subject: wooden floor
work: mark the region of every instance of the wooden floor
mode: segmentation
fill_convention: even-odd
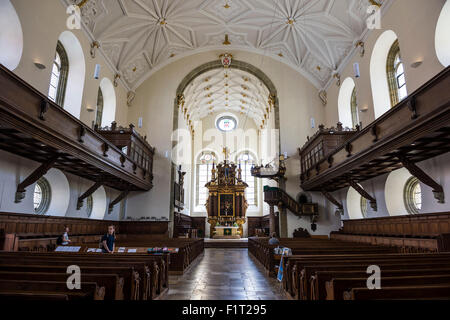
[[[232,249],[219,249],[207,248],[205,252],[192,267],[192,268],[180,278],[170,277],[170,289],[163,299],[172,300],[278,300],[286,298],[277,280],[270,278],[266,276],[264,270],[256,261],[249,257],[247,249],[238,248]]]

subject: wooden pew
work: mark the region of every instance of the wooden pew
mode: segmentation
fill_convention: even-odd
[[[82,275],[112,274],[113,274],[120,278],[123,278],[123,294],[124,300],[139,300],[139,295],[140,281],[139,274],[129,267],[82,267]],[[34,273],[50,273],[56,275],[58,278],[61,275],[67,279],[68,275],[66,266],[44,265],[22,264],[4,264],[0,263],[0,272],[7,272]]]
[[[68,289],[66,282],[46,281],[22,280],[8,280],[0,279],[0,292],[5,293],[11,292],[14,293],[61,293],[68,296],[71,299],[79,299],[81,293],[81,298],[93,300],[104,300],[105,291],[105,287],[98,287],[97,283],[93,282],[81,282],[81,289],[73,290]]]
[[[333,279],[347,278],[356,277],[361,278],[370,276],[366,272],[366,270],[361,271],[355,270],[333,270],[329,271],[315,271],[311,278],[311,300],[339,300],[343,299],[343,292],[338,292],[338,287],[334,286],[330,286],[330,281]],[[410,269],[408,270],[395,268],[391,269],[382,268],[382,277],[412,276],[419,275],[429,275],[450,273],[450,268],[442,268],[436,269],[431,265],[416,269]]]
[[[1,254],[1,264],[14,264],[31,262],[36,265],[44,265],[48,264],[65,266],[74,265],[78,265],[82,270],[86,267],[104,266],[129,267],[134,271],[138,273],[143,285],[139,289],[139,293],[138,298],[145,300],[154,298],[161,292],[162,288],[157,286],[164,284],[159,279],[159,269],[158,262],[162,261],[162,257],[142,256],[136,256],[132,257],[128,256],[110,255],[86,255],[82,253],[78,254],[32,253],[24,254],[20,253],[13,253]]]
[[[407,276],[397,276],[393,277],[387,276],[382,276],[381,283],[381,288],[390,287],[405,287],[413,285],[415,286],[430,285],[438,285],[447,283],[450,284],[450,274],[446,273],[442,274],[436,273],[431,275]],[[343,278],[333,279],[327,283],[327,291],[330,292],[330,296],[327,296],[327,300],[342,300],[349,296],[344,293],[353,288],[359,288],[366,287],[367,277],[363,278]],[[450,298],[450,291],[449,296]]]
[[[123,287],[124,283],[124,279],[119,277],[115,274],[91,274],[81,273],[81,282],[95,282],[99,286],[105,288],[104,300],[123,300],[124,296]],[[53,281],[62,282],[67,281],[69,274],[59,273],[29,272],[16,272],[0,271],[0,280],[25,280],[48,281]]]
[[[402,299],[427,300],[434,300],[441,299],[450,300],[450,283],[444,283],[439,285],[419,286],[391,287],[386,287],[379,290],[370,290],[366,288],[352,288],[351,291],[344,292],[344,300],[398,300]]]

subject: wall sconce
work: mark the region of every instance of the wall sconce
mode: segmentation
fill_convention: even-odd
[[[340,74],[336,72],[333,76],[334,79],[335,77],[336,81],[337,79],[336,84],[339,88],[341,84],[341,78]]]
[[[361,58],[364,57],[365,53],[365,43],[362,41],[360,41],[356,43],[356,48],[359,48],[359,51]]]
[[[120,74],[116,74],[114,77],[114,87],[117,87],[118,85],[118,81],[119,81],[121,77]]]
[[[94,112],[95,111],[94,107],[93,107],[89,105],[86,107],[86,110],[89,112]]]
[[[369,110],[369,106],[367,105],[366,105],[364,106],[360,109],[361,114],[362,113],[364,113],[368,111]]]
[[[419,67],[423,64],[423,60],[417,60],[417,61],[411,64],[411,68],[414,68],[415,69]]]
[[[37,69],[42,70],[46,69],[46,66],[38,61],[35,61],[33,62]]]
[[[93,60],[96,56],[96,49],[99,49],[100,47],[100,46],[99,42],[95,41],[91,44],[90,53],[92,59],[93,57]]]

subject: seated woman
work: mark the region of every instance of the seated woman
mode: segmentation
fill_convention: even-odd
[[[280,243],[278,239],[276,238],[276,234],[274,231],[271,235],[271,239],[270,237],[268,244],[269,242],[269,245],[279,245]]]
[[[70,244],[71,243],[71,239],[70,241],[68,234],[69,230],[69,227],[65,226],[65,231],[62,236],[62,240],[61,245],[64,245],[65,246]]]

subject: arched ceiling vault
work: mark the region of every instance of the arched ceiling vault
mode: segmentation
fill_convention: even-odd
[[[122,79],[129,89],[134,89],[159,69],[181,57],[211,49],[221,49],[225,52],[235,49],[251,51],[275,58],[287,64],[305,76],[319,89],[325,88],[332,78],[333,72],[339,68],[353,51],[356,43],[363,38],[367,31],[366,20],[368,16],[367,7],[374,1],[368,0],[87,0],[82,7],[82,20],[85,28],[92,39],[99,42],[103,51],[110,63],[120,74]],[[81,0],[63,0],[66,4],[77,3]],[[377,0],[379,4],[390,0]]]
[[[184,105],[186,116],[189,115],[189,120],[197,121],[209,115],[224,112],[231,112],[238,114],[245,115],[254,120],[257,125],[261,124],[263,120],[268,118],[270,108],[269,102],[269,90],[257,77],[245,71],[232,68],[221,68],[211,70],[202,74],[188,85],[184,92],[185,101]]]

